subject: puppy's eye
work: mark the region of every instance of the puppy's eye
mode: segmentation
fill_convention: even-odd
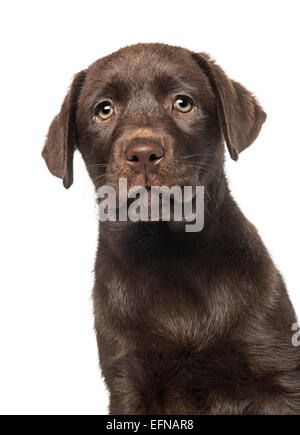
[[[174,102],[174,106],[175,110],[180,111],[178,112],[186,113],[191,111],[193,107],[193,104],[192,99],[186,96],[180,95],[178,96],[177,96]]]
[[[103,120],[107,120],[108,119],[113,115],[114,111],[114,109],[111,103],[111,102],[105,100],[98,104],[96,110],[96,116],[101,119]]]

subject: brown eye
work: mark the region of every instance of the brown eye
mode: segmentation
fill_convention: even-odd
[[[103,120],[107,120],[108,119],[113,115],[114,111],[112,104],[108,101],[103,101],[99,104],[98,105],[96,110],[96,114],[98,117],[99,118]]]
[[[191,111],[193,107],[193,103],[191,99],[189,97],[181,95],[180,95],[178,96],[177,96],[174,102],[174,108],[178,111],[184,113],[190,112]]]

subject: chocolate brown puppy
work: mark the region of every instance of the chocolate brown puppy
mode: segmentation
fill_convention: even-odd
[[[98,61],[76,75],[60,111],[51,124],[43,153],[50,172],[63,179],[64,187],[69,188],[73,181],[72,163],[74,151],[79,149],[96,190],[102,185],[114,186],[118,192],[118,179],[126,178],[129,186],[205,186],[205,225],[201,232],[187,233],[182,222],[101,222],[95,272],[94,300],[95,324],[102,371],[110,393],[110,414],[300,414],[300,348],[292,345],[292,325],[297,321],[282,278],[275,267],[255,228],[244,216],[231,196],[224,172],[224,142],[233,160],[256,139],[266,116],[253,95],[240,84],[228,78],[222,69],[204,53],[197,54],[182,48],[159,44],[139,44],[122,49]]]

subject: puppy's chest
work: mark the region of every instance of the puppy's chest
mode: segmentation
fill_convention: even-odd
[[[158,349],[151,349],[126,353],[119,359],[114,361],[115,377],[115,382],[122,382],[123,389],[125,379],[130,392],[142,392],[145,405],[144,413],[157,414],[187,414],[210,413],[218,402],[219,407],[228,406],[228,401],[235,403],[235,384],[238,385],[242,396],[246,393],[247,386],[253,382],[252,376],[243,357],[229,342],[218,342],[216,345],[199,352],[187,350],[176,350],[166,349],[162,352]]]
[[[196,283],[197,287],[192,287],[183,282],[171,283],[166,284],[165,280],[154,280],[148,283],[123,280],[117,276],[113,276],[107,284],[107,295],[110,311],[117,324],[122,325],[122,330],[132,331],[133,335],[137,336],[140,342],[145,341],[160,345],[170,345],[180,349],[198,349],[210,339],[217,327],[214,328],[215,321],[212,313],[204,302],[201,293],[206,289],[201,289],[201,283]]]

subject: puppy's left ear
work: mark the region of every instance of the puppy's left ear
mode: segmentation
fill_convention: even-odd
[[[73,156],[76,145],[76,111],[78,98],[85,79],[86,72],[81,70],[74,78],[70,89],[66,96],[62,105],[60,113],[56,116],[50,125],[45,145],[42,154],[51,173],[56,176],[63,179],[64,188],[69,188],[73,182]]]
[[[204,72],[208,78],[211,86],[216,98],[217,109],[220,127],[227,145],[231,158],[237,161],[239,153],[252,144],[258,135],[266,118],[266,114],[260,106],[254,96],[248,90],[238,83],[229,79],[223,70],[211,60],[206,53],[194,53],[193,58]]]

